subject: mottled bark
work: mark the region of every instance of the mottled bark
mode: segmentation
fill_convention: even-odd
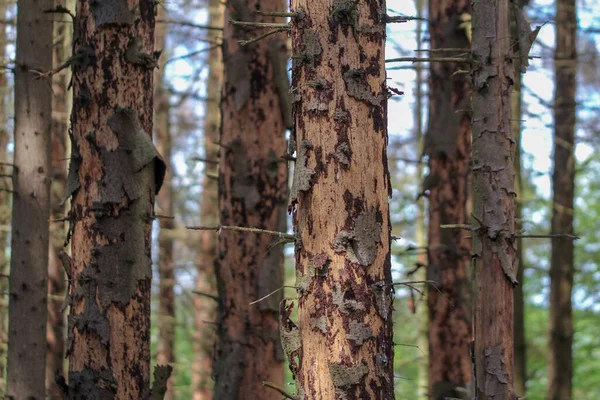
[[[71,264],[72,287],[68,345],[70,398],[140,399],[149,397],[150,365],[150,296],[151,284],[150,234],[155,192],[160,188],[166,165],[159,159],[151,141],[152,123],[152,71],[156,64],[153,58],[155,2],[148,0],[100,3],[87,0],[78,0],[74,40],[74,54],[78,57],[73,65],[74,105],[72,119],[72,150],[68,181],[68,194],[72,195],[71,230],[72,257]]]
[[[392,290],[390,264],[390,229],[388,196],[391,192],[387,160],[387,92],[384,61],[385,25],[381,18],[386,2],[375,0],[357,2],[347,1],[321,2],[293,0],[291,9],[300,15],[292,21],[294,115],[295,173],[290,206],[296,233],[296,263],[298,299],[298,328],[289,318],[289,306],[282,307],[282,335],[291,370],[296,377],[298,392],[308,399],[393,399]]]
[[[574,195],[575,183],[575,135],[576,113],[577,21],[575,0],[557,0],[556,5],[556,45],[554,61],[555,65],[554,122],[554,169],[552,177],[553,196],[551,229],[553,234],[562,233],[573,234]],[[574,245],[572,240],[552,238],[550,274],[549,350],[548,355],[548,375],[547,400],[568,400],[572,398],[572,380],[573,370],[572,349],[574,332],[571,300],[573,284],[574,264]]]
[[[6,250],[8,242],[8,232],[4,230],[0,230],[0,397],[4,395],[6,386],[6,363],[8,336],[7,326],[8,312],[8,296],[5,295],[8,291],[8,281],[6,278],[9,272],[9,260]],[[0,72],[0,174],[11,176],[12,167],[7,165],[8,161],[8,149],[7,147],[9,139],[8,126],[8,118],[9,112],[7,99],[9,91],[7,76],[7,70],[3,69]],[[5,177],[0,180],[0,224],[6,226],[10,225],[11,213],[11,201],[8,190],[12,190],[12,182],[9,178]],[[0,51],[2,55],[1,59],[6,59],[7,43],[6,23],[0,21]],[[6,18],[7,6],[7,1],[3,0],[0,3],[0,18]]]
[[[51,89],[47,82],[37,79],[34,70],[45,71],[52,69],[52,19],[42,11],[52,7],[52,0],[23,0],[18,3],[16,54],[15,59],[15,110],[13,200],[10,286],[7,387],[7,395],[19,399],[45,399],[45,378],[48,264],[50,193],[50,167]]]
[[[218,224],[218,187],[217,182],[213,177],[218,174],[219,146],[219,132],[221,119],[220,108],[220,102],[223,77],[223,69],[221,48],[213,48],[208,55],[207,100],[205,105],[204,124],[205,175],[203,181],[203,189],[200,207],[200,216],[203,225],[213,226]],[[212,400],[212,381],[211,376],[213,351],[215,339],[214,327],[204,321],[214,321],[216,312],[216,303],[210,298],[203,296],[195,296],[194,301],[194,329],[193,338],[194,360],[192,366],[192,400]],[[195,288],[198,292],[209,293],[217,293],[216,285],[214,277],[214,263],[217,253],[217,239],[212,231],[201,231],[201,243],[199,247]],[[223,26],[225,8],[221,0],[209,0],[209,26]],[[217,43],[221,42],[221,33],[210,29],[207,33],[208,39]]]
[[[46,382],[47,395],[51,399],[62,399],[62,392],[55,379],[56,375],[64,376],[65,352],[65,338],[66,330],[65,317],[62,311],[66,289],[66,277],[59,255],[63,249],[67,231],[63,222],[55,222],[50,225],[50,239],[48,273],[49,278],[48,285],[49,296],[47,336]],[[51,173],[52,182],[51,187],[51,211],[54,220],[64,218],[66,211],[66,207],[63,201],[67,180],[68,134],[72,104],[72,95],[68,87],[71,77],[70,71],[66,70],[53,77],[52,87],[53,93],[51,147],[52,168]],[[71,16],[64,14],[55,15],[53,61],[54,66],[62,65],[71,55],[73,32],[73,26]],[[69,0],[63,5],[71,10],[75,10],[75,0]]]
[[[168,174],[159,193],[156,197],[157,207],[157,213],[166,218],[158,218],[160,229],[158,237],[159,250],[158,265],[159,278],[158,311],[157,316],[158,338],[156,360],[158,365],[173,365],[175,361],[175,330],[176,322],[174,286],[175,282],[175,274],[173,253],[174,249],[174,243],[171,231],[175,228],[174,220],[170,217],[174,215],[172,182],[172,174]],[[165,63],[167,59],[164,53],[159,63],[160,68],[154,72],[154,88],[155,120],[154,129],[157,149],[162,156],[169,170],[171,170],[171,153],[172,143],[169,117],[170,113],[169,98],[166,83]],[[166,45],[167,24],[159,23],[155,30],[155,47],[160,50],[165,49]],[[165,400],[173,399],[174,374],[172,374],[168,382],[168,390],[165,396]],[[158,9],[157,19],[162,20],[166,19],[166,10],[161,5]]]
[[[219,200],[220,224],[255,227],[271,230],[280,230],[285,218],[280,206],[286,202],[287,170],[280,157],[285,151],[284,125],[275,77],[282,65],[275,65],[273,61],[280,52],[285,53],[284,35],[278,35],[245,47],[239,46],[238,41],[256,36],[256,31],[225,24],[223,55],[225,71],[221,105],[222,124],[220,141]],[[277,399],[281,397],[278,393],[262,386],[261,381],[270,381],[282,386],[283,376],[283,357],[279,341],[277,312],[280,292],[254,305],[248,304],[283,286],[283,246],[268,247],[273,241],[273,236],[226,231],[220,233],[216,273],[219,294],[218,323],[218,339],[213,369],[215,378],[214,399],[244,399],[248,398]],[[264,1],[242,0],[231,3],[225,14],[225,19],[271,21],[273,18],[262,18],[252,12],[258,8],[268,11],[284,11],[285,3],[280,0]]]
[[[470,195],[471,117],[469,110],[470,87],[464,74],[453,74],[463,66],[453,63],[430,63],[429,106],[429,125],[425,143],[425,154],[429,155],[429,175],[424,182],[429,182],[424,188],[430,191],[429,200],[428,253],[427,279],[436,282],[436,287],[428,286],[429,334],[429,394],[433,399],[458,398],[467,398],[471,377],[471,365],[469,345],[472,339],[471,312],[471,287],[469,279],[471,240],[463,230],[441,229],[443,224],[466,224],[470,219]],[[429,2],[429,30],[432,49],[453,48],[469,48],[469,42],[463,30],[459,29],[461,14],[470,13],[471,5],[469,0],[454,0],[450,2]]]
[[[514,204],[514,140],[511,131],[510,93],[514,75],[510,45],[509,14],[509,0],[497,0],[492,2],[477,0],[473,2],[472,39],[473,75],[472,89],[472,145],[473,149],[472,172],[473,198],[473,258],[475,279],[474,320],[475,341],[474,345],[475,371],[474,394],[479,399],[514,399],[513,375],[513,286],[516,282],[517,271]]]

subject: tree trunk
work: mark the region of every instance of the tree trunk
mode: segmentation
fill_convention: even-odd
[[[4,396],[6,385],[6,363],[8,336],[7,323],[8,315],[8,282],[6,278],[9,272],[9,260],[6,250],[8,243],[8,233],[5,231],[0,231],[0,283],[0,397]],[[12,168],[6,164],[9,162],[8,155],[8,144],[9,140],[8,125],[8,98],[9,88],[6,69],[0,70],[0,174],[11,176]],[[11,180],[5,177],[0,182],[0,224],[8,226],[11,222],[11,202],[8,190],[12,190]],[[5,59],[7,50],[7,42],[6,23],[0,20],[0,51],[2,55],[2,59]],[[0,18],[5,19],[7,10],[7,1],[0,1]]]
[[[70,398],[140,399],[149,397],[151,259],[150,254],[150,234],[154,195],[160,188],[165,169],[151,141],[152,123],[152,70],[157,64],[153,58],[155,2],[148,0],[130,1],[127,5],[110,7],[87,0],[80,0],[77,4],[74,54],[78,57],[73,65],[74,108],[72,118],[72,151],[68,182],[68,194],[72,195],[71,230],[72,253],[71,270],[72,279],[68,345]]]
[[[62,311],[66,288],[66,278],[60,257],[64,247],[65,236],[67,231],[63,222],[50,224],[50,238],[48,271],[49,279],[48,283],[49,297],[47,336],[46,382],[47,393],[50,399],[62,399],[62,392],[55,379],[56,375],[64,376],[65,344],[65,338],[66,328],[64,315]],[[60,219],[65,216],[66,208],[62,201],[65,193],[67,177],[68,134],[72,104],[72,95],[69,91],[69,85],[71,77],[70,71],[66,70],[53,77],[52,135],[51,152],[52,163],[51,210],[54,219]],[[53,62],[55,66],[61,65],[71,56],[73,31],[72,18],[66,14],[58,14],[54,29],[54,41]],[[75,1],[70,0],[63,5],[70,10],[75,10]]]
[[[554,144],[554,169],[552,178],[553,200],[551,229],[554,234],[562,233],[573,234],[575,170],[576,78],[577,57],[576,53],[577,31],[576,4],[575,0],[557,0],[556,9],[555,89],[554,112],[555,135]],[[572,355],[573,333],[574,332],[571,301],[574,269],[574,246],[572,240],[553,238],[552,243],[550,274],[550,297],[548,377],[547,399],[552,400],[568,400],[572,398],[572,380],[573,370]]]
[[[207,99],[205,106],[204,125],[205,172],[200,210],[201,224],[213,226],[218,224],[218,187],[217,182],[214,178],[218,173],[219,147],[219,134],[221,118],[220,109],[220,101],[223,78],[223,69],[221,48],[210,49],[208,56]],[[194,328],[193,338],[194,360],[192,366],[192,400],[212,400],[212,382],[211,378],[213,349],[215,340],[214,327],[206,323],[215,319],[216,309],[214,301],[206,296],[195,296],[194,301]],[[202,293],[213,293],[217,291],[214,276],[214,262],[217,255],[217,242],[214,233],[209,231],[201,231],[201,242],[198,255],[195,290]],[[224,18],[224,4],[219,0],[209,0],[209,26],[223,26]],[[213,42],[220,43],[221,32],[209,30],[206,37]]]
[[[281,211],[281,203],[285,204],[287,190],[287,168],[281,157],[285,151],[284,125],[276,77],[287,79],[284,65],[277,62],[285,52],[285,42],[282,34],[243,47],[238,44],[238,40],[251,38],[258,33],[226,23],[224,31],[223,53],[225,76],[221,105],[222,124],[219,180],[220,224],[254,227],[271,230],[279,230],[286,216]],[[283,286],[283,246],[268,247],[274,241],[270,235],[227,231],[220,233],[216,274],[219,293],[218,326],[218,341],[214,364],[215,386],[214,399],[279,399],[282,395],[261,386],[261,381],[271,381],[281,386],[283,379],[283,355],[280,348],[277,313],[281,292],[253,305],[248,304]],[[278,0],[268,1],[246,0],[233,3],[225,14],[225,19],[272,21],[272,18],[258,18],[252,10],[284,11],[285,3]]]
[[[173,255],[174,244],[171,234],[175,226],[173,218],[164,218],[158,218],[160,229],[158,238],[159,248],[158,266],[159,276],[159,293],[157,323],[159,333],[156,360],[158,365],[173,365],[175,361],[175,327],[176,323],[174,286],[175,282],[175,275]],[[169,116],[169,97],[166,85],[165,68],[166,54],[160,60],[160,69],[155,71],[155,129],[157,148],[167,166],[167,169],[171,170],[171,140]],[[164,181],[160,192],[156,198],[159,214],[168,217],[174,216],[173,202],[172,174]],[[161,23],[156,26],[155,35],[156,48],[161,50],[165,49],[167,24]],[[173,399],[174,375],[168,381],[168,390],[165,396],[165,400]],[[159,6],[157,19],[162,20],[166,19],[165,7]]]
[[[52,67],[52,18],[42,11],[53,7],[53,0],[23,0],[18,3],[15,81],[15,116],[13,194],[13,202],[9,318],[8,378],[7,395],[19,399],[45,399],[45,378],[48,264],[50,193],[50,167],[51,90],[47,81],[36,79],[35,71],[49,71]]]
[[[510,93],[514,75],[510,45],[509,16],[509,0],[485,1],[477,0],[473,2],[472,27],[473,87],[472,93],[473,135],[472,183],[473,187],[473,256],[475,279],[474,320],[475,340],[474,347],[475,371],[474,394],[479,399],[514,399],[513,378],[514,347],[513,338],[513,286],[516,282],[517,269],[515,232],[514,187],[514,140],[511,131]]]
[[[290,205],[296,233],[296,261],[298,301],[298,328],[289,318],[290,305],[282,304],[282,335],[291,370],[297,378],[298,392],[308,399],[358,398],[363,399],[392,399],[394,395],[393,371],[392,310],[393,292],[391,286],[389,196],[391,191],[387,161],[387,92],[384,60],[385,24],[381,17],[386,3],[376,0],[357,2],[336,1],[331,8],[327,2],[293,0],[291,9],[299,15],[292,22],[291,34],[293,46],[294,140],[296,151],[295,173]]]
[[[432,399],[443,399],[447,397],[466,398],[471,379],[471,361],[468,347],[472,339],[471,312],[471,290],[469,275],[471,240],[464,231],[440,228],[445,224],[467,224],[470,218],[470,198],[471,116],[469,111],[470,87],[464,74],[454,74],[462,65],[454,63],[430,63],[429,127],[425,142],[425,154],[429,155],[429,172],[422,189],[430,191],[429,199],[428,254],[427,279],[436,282],[435,286],[430,286],[427,291],[429,316],[429,392]],[[469,48],[469,42],[463,30],[457,29],[462,14],[470,13],[471,5],[469,0],[455,0],[451,2],[429,2],[429,30],[432,49],[453,48]]]

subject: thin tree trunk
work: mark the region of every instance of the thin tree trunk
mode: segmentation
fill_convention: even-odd
[[[159,248],[158,266],[159,276],[159,300],[157,322],[159,333],[156,359],[158,365],[173,365],[175,361],[175,328],[176,322],[174,286],[175,282],[175,275],[173,254],[174,248],[174,242],[172,236],[172,230],[175,226],[174,221],[171,217],[174,215],[173,201],[172,175],[169,174],[156,198],[159,213],[167,218],[158,218],[160,229],[158,238]],[[157,148],[167,166],[167,169],[171,170],[171,140],[169,116],[169,98],[166,85],[165,67],[166,55],[163,55],[160,62],[160,69],[155,71],[155,128]],[[159,23],[155,31],[155,45],[157,49],[164,50],[166,43],[166,23]],[[168,390],[165,396],[165,400],[173,399],[174,375],[173,373],[168,383]],[[157,19],[165,20],[166,12],[164,6],[159,6]]]
[[[289,318],[290,304],[282,303],[282,336],[291,369],[297,379],[298,392],[308,399],[360,398],[385,400],[394,398],[392,324],[393,291],[391,286],[389,196],[391,191],[387,161],[387,95],[384,59],[385,24],[381,17],[386,2],[375,0],[356,2],[335,2],[332,8],[325,2],[293,0],[291,9],[300,14],[292,21],[294,114],[294,138],[296,154],[295,173],[290,205],[296,233],[296,261],[298,300],[298,328]]]
[[[0,231],[0,350],[0,397],[4,396],[6,385],[6,363],[8,336],[7,324],[8,316],[8,282],[6,278],[9,272],[9,262],[8,255],[6,251],[8,243],[8,233],[5,231]],[[9,140],[8,125],[8,97],[9,89],[6,69],[1,69],[0,75],[0,173],[4,175],[10,175],[12,171],[11,167],[5,164],[9,163],[8,156],[8,144]],[[10,224],[11,212],[11,200],[7,190],[12,190],[12,184],[11,180],[7,178],[0,179],[0,224],[8,226]],[[6,59],[7,43],[6,23],[0,21],[0,51],[2,55],[1,59]],[[2,0],[0,3],[0,18],[5,19],[7,10],[7,0]]]
[[[18,3],[15,81],[15,112],[13,202],[10,286],[9,321],[8,374],[7,395],[19,399],[45,399],[45,378],[48,262],[50,198],[50,167],[51,89],[47,82],[35,79],[37,75],[32,71],[46,71],[52,69],[52,18],[42,12],[53,6],[52,0],[23,0]]]
[[[519,284],[514,289],[514,383],[516,395],[525,396],[527,375],[526,362],[526,348],[524,304],[523,281],[524,277],[523,242],[522,238],[517,238],[517,244],[516,257],[519,263],[517,278]],[[521,71],[521,63],[520,58],[514,58],[514,64],[515,76],[511,95],[512,129],[515,140],[515,155],[514,159],[515,177],[515,191],[516,195],[515,210],[516,230],[521,231],[523,227],[522,222],[522,208],[523,204],[521,164],[522,94],[522,74],[516,71]],[[515,16],[512,21],[511,28],[513,51],[518,50],[517,46],[519,42],[518,29]],[[529,1],[520,1],[518,5],[522,8]]]
[[[428,388],[429,376],[428,372],[429,366],[429,321],[427,305],[427,294],[423,291],[419,304],[415,304],[419,327],[418,334],[417,345],[424,355],[418,366],[417,400],[425,400],[429,399],[429,392]],[[423,82],[423,67],[421,63],[415,63],[416,80],[415,97],[415,115],[416,135],[419,160],[423,154],[424,145],[423,122],[423,102],[424,96],[422,88]],[[416,240],[417,246],[422,249],[427,246],[426,216],[426,212],[424,199],[420,198],[417,202]],[[424,0],[416,0],[415,4],[417,9],[416,34],[417,50],[421,50],[423,38],[423,23],[422,21],[425,4]],[[417,271],[414,275],[415,280],[423,281],[426,280],[426,271],[428,259],[426,252],[417,256]],[[417,179],[422,179],[423,175],[423,165],[420,161],[417,165]]]
[[[59,256],[63,250],[66,231],[64,222],[50,224],[50,237],[48,275],[49,304],[47,334],[46,384],[47,394],[50,399],[62,399],[62,393],[60,388],[56,383],[56,375],[64,376],[65,344],[65,317],[62,311],[66,288],[66,276]],[[72,95],[68,88],[71,77],[70,71],[66,70],[53,77],[52,135],[51,152],[52,163],[51,210],[54,219],[63,218],[66,210],[63,200],[66,187],[67,175],[68,134],[72,104]],[[61,65],[71,56],[73,31],[72,18],[66,14],[60,14],[55,17],[56,22],[54,28],[54,53],[53,62],[55,66]],[[70,10],[75,10],[75,0],[69,0],[63,5]]]
[[[514,349],[513,336],[513,286],[516,282],[517,269],[515,233],[514,186],[514,139],[511,132],[510,92],[514,76],[510,46],[509,15],[509,0],[484,1],[477,0],[473,2],[472,37],[473,79],[472,87],[473,137],[472,183],[473,187],[473,256],[475,280],[474,319],[475,342],[473,348],[475,363],[474,395],[479,399],[514,399],[513,378]]]
[[[73,66],[74,106],[72,120],[72,151],[67,193],[72,195],[72,214],[71,309],[68,341],[70,398],[141,399],[149,397],[151,260],[150,255],[150,234],[154,195],[160,188],[165,167],[151,142],[152,122],[152,71],[156,64],[153,58],[155,2],[150,0],[130,1],[126,6],[109,8],[87,0],[78,0],[75,24],[74,54],[79,57]]]
[[[574,194],[575,184],[575,135],[576,113],[576,78],[577,56],[576,51],[577,33],[576,0],[557,0],[556,7],[555,89],[554,112],[555,135],[554,144],[554,169],[552,179],[553,194],[552,223],[552,233],[564,233],[573,234]],[[572,378],[573,372],[572,349],[574,331],[571,300],[573,284],[574,264],[574,241],[553,238],[550,271],[550,298],[548,376],[547,400],[568,400],[572,398]]]
[[[471,258],[471,240],[464,231],[443,229],[442,224],[468,224],[470,211],[470,195],[471,117],[469,111],[470,87],[464,74],[453,74],[462,66],[454,63],[430,63],[429,127],[425,142],[425,153],[429,155],[429,176],[425,179],[423,189],[430,191],[429,200],[428,253],[427,279],[436,282],[435,287],[428,287],[429,331],[429,395],[435,399],[443,399],[447,397],[466,398],[471,378],[471,361],[468,347],[472,339],[471,312],[471,288],[469,278],[469,269]],[[463,30],[457,29],[462,14],[470,12],[470,0],[456,0],[451,2],[439,2],[433,1],[429,3],[429,30],[432,49],[453,48],[469,49],[469,41]]]
[[[208,53],[207,101],[205,105],[204,126],[205,172],[200,210],[202,224],[212,226],[218,224],[218,187],[217,182],[214,178],[218,173],[219,147],[219,134],[221,118],[220,109],[220,102],[223,77],[223,69],[221,48],[214,48]],[[216,312],[216,303],[211,299],[205,296],[195,296],[194,301],[194,328],[193,338],[194,360],[192,366],[192,400],[212,400],[212,382],[211,378],[213,350],[215,338],[214,327],[204,322],[214,320]],[[217,255],[217,241],[213,232],[207,231],[202,231],[197,264],[197,275],[195,283],[195,290],[202,293],[213,293],[217,291],[214,276],[214,262]],[[209,0],[209,26],[223,26],[225,8],[221,0]],[[221,33],[210,29],[207,33],[208,39],[217,43],[221,42]]]
[[[219,199],[221,224],[247,226],[278,231],[282,220],[281,204],[286,202],[287,168],[279,157],[285,152],[284,123],[275,78],[283,65],[277,66],[272,62],[285,48],[282,34],[244,47],[238,45],[238,40],[252,38],[257,32],[226,24],[224,31],[223,57],[225,69],[221,106],[222,121],[220,143]],[[213,367],[215,378],[214,399],[279,399],[282,395],[261,386],[263,380],[283,385],[283,355],[279,341],[277,312],[281,292],[255,304],[248,304],[283,286],[283,246],[268,247],[274,239],[269,235],[232,232],[220,232],[216,273],[219,295],[218,324],[218,343]],[[225,19],[272,21],[272,18],[257,17],[252,10],[285,11],[285,3],[279,0],[267,1],[246,0],[233,3],[225,12]]]

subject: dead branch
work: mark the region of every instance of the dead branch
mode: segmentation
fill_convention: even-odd
[[[257,28],[270,28],[288,30],[290,29],[290,24],[286,23],[272,23],[256,22],[242,21],[238,21],[230,19],[229,23],[235,26],[239,26]]]
[[[219,297],[208,293],[194,290],[191,291],[191,292],[197,295],[209,298],[217,302],[219,302]]]
[[[158,20],[155,22],[160,23],[161,23],[177,25],[189,27],[199,29],[214,30],[219,31],[223,31],[222,27],[211,26],[207,25],[201,25],[186,21],[181,21],[165,19],[163,20]]]
[[[297,17],[301,14],[297,12],[269,12],[265,11],[255,10],[254,13],[260,15],[264,16],[281,17],[288,17],[293,18]]]
[[[206,226],[186,226],[186,229],[195,230],[213,230],[219,233],[222,230],[228,230],[242,232],[246,232],[262,234],[267,234],[278,237],[282,239],[286,239],[290,242],[295,241],[295,236],[291,234],[284,233],[284,232],[268,230],[256,228],[235,226],[228,226],[220,225],[212,227]]]
[[[291,400],[298,400],[300,399],[296,396],[289,393],[284,389],[271,382],[267,381],[263,381],[262,384],[263,386],[267,387],[276,391],[285,397]]]
[[[75,14],[67,8],[59,4],[60,5],[56,5],[54,8],[48,9],[43,11],[43,13],[50,13],[65,14],[69,15],[72,19],[74,22],[75,18]]]
[[[385,63],[404,62],[410,62],[414,63],[419,62],[445,62],[466,63],[470,63],[476,61],[471,59],[463,57],[435,57],[431,58],[407,57],[403,57],[399,58],[387,59],[386,58]]]
[[[237,42],[242,46],[245,46],[263,39],[267,37],[280,32],[286,31],[290,28],[276,28],[256,37],[252,39],[246,40],[241,40]]]

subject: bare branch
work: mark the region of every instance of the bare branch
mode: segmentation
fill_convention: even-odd
[[[241,26],[257,28],[273,28],[277,29],[290,30],[290,24],[286,23],[273,23],[255,22],[241,21],[231,20],[230,18],[230,23],[235,26]]]
[[[286,239],[290,242],[295,241],[295,236],[291,234],[283,233],[285,232],[274,231],[256,228],[235,226],[228,226],[220,225],[212,227],[206,226],[186,226],[187,229],[194,230],[213,230],[219,232],[222,230],[229,230],[234,231],[255,233],[262,234],[267,234],[278,237],[282,239]]]
[[[276,28],[256,37],[252,39],[246,40],[241,40],[237,42],[242,46],[245,46],[258,41],[274,34],[288,30],[290,28]]]
[[[198,295],[209,298],[217,302],[219,301],[219,297],[208,293],[194,290],[191,291],[191,292]]]
[[[466,63],[470,63],[475,61],[469,58],[461,57],[438,57],[430,58],[408,57],[402,57],[400,58],[386,59],[384,63],[403,62],[413,62],[411,63],[420,62],[445,62]]]
[[[264,386],[272,389],[276,391],[282,395],[286,398],[292,400],[298,400],[300,399],[296,396],[289,393],[284,389],[271,382],[267,381],[263,381],[262,384]]]
[[[255,14],[261,15],[263,16],[284,17],[288,17],[293,18],[297,17],[301,14],[297,12],[269,12],[265,11],[255,10]]]
[[[181,21],[165,19],[166,20],[158,20],[155,22],[159,23],[163,23],[184,26],[199,29],[214,30],[219,31],[223,31],[222,27],[211,26],[205,25],[201,25],[186,21]]]
[[[75,14],[67,8],[59,4],[53,8],[42,11],[45,13],[52,13],[65,14],[69,15],[72,19],[74,22],[75,18]]]

